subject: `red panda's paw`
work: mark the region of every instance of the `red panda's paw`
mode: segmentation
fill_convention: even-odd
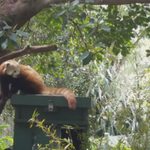
[[[76,109],[76,105],[77,103],[75,97],[73,97],[69,99],[68,103],[68,107],[71,109]]]

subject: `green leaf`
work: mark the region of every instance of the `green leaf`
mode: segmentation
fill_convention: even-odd
[[[94,28],[90,30],[88,34],[88,37],[92,36],[95,32],[95,28]]]
[[[28,37],[29,35],[29,33],[18,30],[17,29],[17,33],[21,36]]]
[[[2,37],[4,35],[5,31],[0,31],[0,37]]]
[[[15,48],[12,49],[16,48],[17,49],[19,49],[19,46],[17,42],[15,41],[11,41],[13,45],[13,46]],[[8,44],[8,46],[9,46],[9,45]]]
[[[86,52],[82,54],[79,59],[83,62],[83,65],[87,65],[92,59],[93,55],[94,54],[90,52]]]
[[[105,47],[105,44],[101,43],[98,43],[93,46],[97,47]]]
[[[116,47],[114,47],[113,50],[112,50],[115,55],[118,55],[120,53],[120,49]]]
[[[0,131],[9,127],[9,125],[1,124],[0,127]]]
[[[128,54],[129,54],[129,49],[128,49],[124,47],[123,46],[123,50],[121,52],[122,55],[125,56]]]
[[[89,22],[92,24],[95,24],[95,19],[94,18],[90,18]]]
[[[11,40],[16,41],[18,40],[18,36],[14,33],[11,33],[9,37]]]
[[[8,39],[6,39],[2,42],[1,47],[2,49],[6,49],[8,45]]]
[[[66,17],[63,22],[62,26],[62,30],[64,30],[67,24],[68,18]]]
[[[92,59],[93,55],[93,53],[89,53],[89,54],[83,61],[83,65],[87,65]]]
[[[111,28],[105,25],[101,25],[101,28],[105,31],[110,32]]]
[[[94,0],[85,0],[86,3],[94,3]]]
[[[88,5],[88,7],[89,9],[97,11],[97,8],[96,7],[92,5]],[[87,0],[87,4],[88,2],[91,3],[89,2],[93,3],[95,1],[93,0]]]
[[[10,28],[12,27],[7,25],[3,27],[3,31],[4,30],[12,29]]]
[[[97,52],[96,57],[97,60],[102,62],[103,60],[103,58],[101,54],[99,52],[98,54]],[[95,55],[94,54],[94,56],[95,56]]]
[[[13,50],[15,49],[15,45],[12,43],[16,42],[10,39],[8,41],[8,49],[12,51]]]
[[[85,21],[86,17],[86,13],[84,11],[81,15],[81,20],[82,22]]]
[[[55,17],[58,17],[62,15],[67,11],[65,10],[60,11],[57,15],[56,13]]]
[[[146,56],[149,57],[150,55],[150,50],[146,50]]]
[[[71,5],[71,6],[75,6],[79,4],[79,0],[76,0],[72,2]]]
[[[80,61],[81,59],[81,61],[86,58],[89,54],[89,52],[86,52],[82,54],[79,58]]]

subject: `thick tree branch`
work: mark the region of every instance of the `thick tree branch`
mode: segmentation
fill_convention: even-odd
[[[3,56],[11,52],[9,49],[6,49],[4,50],[0,48],[0,56]]]
[[[40,46],[26,46],[26,47],[22,49],[8,54],[2,57],[0,57],[0,64],[5,61],[9,59],[11,59],[22,56],[28,54],[36,53],[40,52],[44,52],[55,51],[57,50],[57,46],[55,45],[44,45]]]
[[[6,0],[0,0],[0,5],[1,3],[0,10],[0,15],[8,17],[10,20],[11,18],[11,22],[9,22],[9,24],[16,27],[16,29],[19,29],[21,27],[32,17],[41,11],[42,9],[47,7],[50,6],[51,0]],[[1,26],[2,26],[2,22],[0,25]]]

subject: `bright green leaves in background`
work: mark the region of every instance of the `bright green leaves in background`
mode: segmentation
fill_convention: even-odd
[[[13,138],[9,136],[3,136],[3,133],[5,133],[6,129],[10,126],[2,124],[0,126],[0,137],[1,135],[0,142],[0,149],[3,150],[7,148],[12,145],[13,145]]]

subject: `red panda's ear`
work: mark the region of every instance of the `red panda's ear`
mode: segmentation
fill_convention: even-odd
[[[17,62],[20,64],[21,60],[20,58]]]
[[[7,62],[6,63],[5,69],[6,68],[9,66],[11,65],[9,64],[11,63]]]
[[[5,66],[4,67],[3,72],[4,74],[10,64],[10,62],[5,62]]]

